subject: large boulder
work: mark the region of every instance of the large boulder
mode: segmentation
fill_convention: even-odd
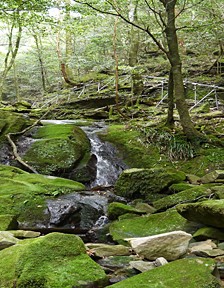
[[[208,200],[204,201],[195,203],[183,204],[178,205],[176,209],[180,214],[181,215],[190,221],[198,222],[206,225],[218,228],[224,228],[224,200]]]
[[[140,274],[125,280],[113,285],[106,287],[115,288],[125,288],[129,287],[134,288],[145,287],[155,288],[159,287],[174,288],[178,288],[182,287],[189,288],[195,288],[202,287],[217,288],[221,287],[220,281],[212,275],[215,269],[215,261],[210,259],[196,258],[192,259],[184,259],[178,260],[157,268]]]
[[[0,226],[2,230],[17,229],[17,220],[21,229],[26,226],[25,223],[29,222],[28,227],[32,226],[33,229],[36,225],[49,223],[50,216],[48,212],[47,204],[46,200],[50,198],[51,199],[60,195],[77,191],[81,191],[85,189],[84,185],[80,183],[67,179],[62,178],[28,173],[14,167],[4,165],[0,165],[0,183],[1,187],[0,196]]]
[[[178,193],[167,196],[157,200],[153,202],[153,206],[158,210],[164,210],[166,209],[174,206],[181,203],[188,202],[192,201],[192,202],[199,198],[207,197],[210,193],[211,195],[211,190],[204,186],[196,186],[193,188],[187,189]]]
[[[182,230],[188,232],[192,229],[190,225],[184,218],[179,215],[175,209],[172,209],[165,212],[149,215],[137,217],[130,219],[125,219],[118,221],[114,221],[110,226],[110,233],[114,241],[121,243],[125,243],[124,239],[128,238],[141,237],[151,236],[164,233],[173,231]]]
[[[49,124],[39,128],[33,136],[35,140],[24,154],[23,159],[25,161],[39,172],[43,174],[63,177],[82,182],[89,182],[95,178],[95,162],[90,153],[91,147],[89,139],[83,130],[73,124]]]
[[[149,260],[154,260],[160,257],[163,257],[169,261],[175,260],[186,254],[189,242],[193,236],[183,231],[174,231],[166,233],[146,237],[130,238],[126,239],[130,244],[133,250],[140,256]]]
[[[128,169],[123,171],[119,177],[115,185],[115,194],[131,199],[142,198],[147,200],[151,200],[157,198],[156,194],[161,193],[165,193],[168,187],[174,183],[182,182],[186,177],[185,173],[179,171],[167,169],[157,168],[159,169],[147,169],[134,168]]]
[[[83,242],[78,236],[59,233],[53,233],[34,239],[22,240],[20,245],[16,245],[0,251],[0,272],[1,270],[0,285],[1,288],[17,287],[24,288],[31,288],[42,287],[40,288],[56,287],[60,288],[65,287],[105,287],[107,280],[105,273],[101,267],[97,264],[86,254],[86,250]]]

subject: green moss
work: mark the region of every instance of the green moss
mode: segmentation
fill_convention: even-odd
[[[50,219],[48,218],[50,217],[48,213],[46,213],[47,209],[47,205],[46,200],[44,197],[40,196],[30,196],[26,195],[24,202],[20,202],[20,207],[19,204],[16,213],[17,211],[17,219],[19,223],[23,223],[24,227],[28,225],[28,229],[32,229],[40,223],[44,225],[44,224],[47,225],[48,224]]]
[[[14,215],[6,214],[8,215],[0,215],[0,231],[3,231],[13,229],[17,229],[18,225],[17,221],[16,220]],[[0,199],[1,201],[1,197]]]
[[[50,287],[58,288],[85,287],[91,283],[99,287],[105,286],[107,279],[104,272],[85,252],[85,246],[81,239],[77,236],[58,233],[52,233],[45,236],[30,240],[23,240],[20,244],[4,250],[0,252],[0,267],[1,275],[0,284],[1,288],[14,287],[15,283],[17,288],[52,288]]]
[[[163,210],[171,207],[181,203],[187,202],[191,202],[197,200],[199,197],[200,199],[209,195],[210,193],[211,195],[211,190],[203,186],[196,186],[196,187],[184,190],[184,191],[174,194],[168,196],[153,202],[153,206],[158,210]]]
[[[5,142],[7,141],[5,137],[6,134],[11,133],[19,132],[31,124],[31,121],[27,120],[23,115],[7,111],[0,110],[0,120],[2,128],[0,132],[0,143]]]
[[[183,287],[188,288],[219,288],[220,284],[219,280],[214,277],[212,273],[215,268],[215,261],[210,259],[197,258],[199,259],[183,259],[175,261],[165,265],[146,272],[140,274],[118,283],[111,286],[106,286],[113,288],[149,288],[147,287],[154,288],[179,288]]]
[[[176,163],[176,167],[181,167],[181,170],[187,173],[195,174],[199,176],[203,176],[209,172],[207,171],[220,170],[224,169],[224,149],[219,147],[213,148],[209,148],[204,147],[206,148],[201,149],[196,157],[187,161]]]
[[[196,186],[191,184],[184,182],[180,183],[177,183],[173,184],[169,187],[169,191],[172,193],[174,193],[181,192],[181,191],[189,189],[194,187]]]
[[[215,186],[211,188],[212,192],[215,193],[216,198],[220,199],[224,199],[224,185],[220,185],[222,186]]]
[[[86,82],[94,80],[94,81],[108,79],[108,75],[103,73],[95,72],[91,72],[89,73],[85,73],[85,75],[80,75],[82,76],[76,77],[78,78],[74,80],[76,81],[79,82],[83,83],[81,82]]]
[[[70,191],[68,192],[80,191],[84,190],[85,186],[82,184],[78,182],[71,180],[63,178],[57,177],[47,176],[39,174],[22,174],[24,175],[19,175],[14,179],[18,179],[17,178],[21,181],[23,181],[37,186],[45,189],[45,194],[49,195],[50,194],[56,190],[61,194],[66,194],[62,192],[68,189]],[[41,190],[37,192],[41,193]]]
[[[78,182],[71,180],[58,177],[52,177],[39,174],[33,174],[25,173],[23,174],[14,174],[13,179],[4,177],[0,178],[0,182],[1,188],[0,195],[17,195],[21,194],[26,195],[34,195],[43,194],[47,195],[56,196],[62,194],[70,193],[76,191],[81,191],[85,189],[84,185]],[[0,175],[1,176],[1,171]]]
[[[122,203],[116,202],[112,202],[114,203],[110,203],[108,207],[108,211],[107,211],[109,219],[114,220],[118,218],[120,216],[127,213],[132,214],[145,214],[145,212],[137,209],[131,206]]]
[[[163,193],[163,191],[167,189],[171,184],[180,182],[185,180],[186,176],[184,172],[168,169],[157,168],[153,169],[139,169],[134,168],[128,169],[123,171],[115,184],[115,193],[121,196],[131,199],[141,198],[149,200],[155,199],[155,195],[158,193]]]
[[[153,167],[159,163],[163,164],[160,159],[159,151],[156,147],[152,145],[153,146],[148,147],[144,145],[144,140],[141,133],[135,129],[126,127],[123,125],[110,125],[107,134],[101,136],[101,138],[114,144],[118,148],[120,152],[120,156],[125,162],[128,166],[132,167],[141,168],[143,167],[148,168]]]
[[[22,175],[20,174],[29,174],[29,173],[22,170],[16,167],[5,165],[0,164],[0,173],[1,177],[4,177],[13,178],[13,177],[18,175],[18,174]]]
[[[110,233],[113,238],[113,240],[118,242],[123,243],[123,239],[127,238],[138,237],[142,237],[159,234],[172,231],[179,230],[186,230],[187,226],[187,221],[176,212],[176,210],[168,210],[165,212],[159,213],[145,216],[137,217],[130,219],[126,219],[118,221],[113,222],[110,226]]]
[[[223,231],[220,229],[215,228],[211,227],[203,227],[199,229],[193,234],[193,238],[198,241],[201,241],[209,239],[214,239],[223,241],[224,239],[224,231]]]
[[[148,125],[148,119],[147,124],[143,121],[142,123],[136,123],[135,126],[139,126],[143,129],[134,128],[134,125],[110,125],[107,134],[100,137],[114,144],[118,149],[121,157],[129,167],[146,168],[158,167],[158,166],[170,168],[176,167],[175,168],[182,171],[200,176],[206,174],[208,170],[211,171],[217,169],[224,169],[224,149],[210,145],[208,143],[199,149],[195,147],[196,152],[194,158],[186,160],[175,160],[175,162],[169,160],[167,155],[163,151],[163,147],[159,147],[157,144],[150,141],[145,136],[140,130],[144,130],[144,126]],[[221,124],[221,130],[223,129]],[[161,132],[165,130],[165,127]]]
[[[20,177],[14,177],[14,179],[6,178],[2,178],[4,177],[0,178],[0,182],[1,188],[0,195],[4,195],[11,194],[9,195],[32,193],[43,193],[45,190],[40,186],[35,185],[26,181],[24,181],[16,180]]]
[[[2,165],[0,165],[0,184],[1,188],[0,195],[0,215],[10,214],[15,216],[18,221],[25,223],[28,221],[31,226],[42,221],[44,223],[48,223],[49,219],[49,215],[44,211],[47,209],[46,200],[48,198],[72,192],[84,190],[86,188],[83,184],[67,179],[56,177],[46,176],[38,174],[30,174],[22,171],[16,168]]]
[[[197,222],[210,226],[220,228],[224,228],[224,200],[207,200],[202,202],[186,204],[181,204],[176,207],[177,210],[182,216],[191,221]]]
[[[89,161],[90,157],[90,142],[88,138],[81,128],[74,125],[68,124],[51,124],[39,128],[39,129],[35,136],[38,140],[34,142],[24,156],[24,160],[26,161],[39,172],[43,174],[58,174],[66,171],[78,165],[84,165]]]
[[[77,163],[82,156],[82,150],[80,146],[74,143],[70,140],[56,138],[55,137],[53,141],[48,139],[47,140],[37,141],[32,144],[30,148],[26,153],[24,157],[24,161],[26,161],[40,173],[45,174],[51,174],[55,171],[62,169],[67,169]]]

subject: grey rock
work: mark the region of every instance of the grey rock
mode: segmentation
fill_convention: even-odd
[[[202,177],[201,178],[201,182],[205,184],[206,183],[219,182],[219,180],[222,184],[224,181],[224,170],[216,170],[212,172],[207,174]]]
[[[7,248],[16,244],[20,241],[19,240],[13,236],[13,234],[7,231],[0,231],[0,250]]]
[[[188,248],[189,242],[192,237],[192,235],[182,231],[175,231],[152,236],[146,237],[134,238],[130,238],[126,239],[130,244],[133,250],[139,255],[145,258],[150,260],[154,260],[159,257],[163,257],[170,261],[175,260],[179,258],[186,253]]]

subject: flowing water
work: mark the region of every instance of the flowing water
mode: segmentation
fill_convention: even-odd
[[[91,183],[91,187],[104,186],[109,186],[114,185],[117,179],[120,174],[126,167],[122,160],[118,158],[116,148],[112,144],[102,141],[97,134],[101,133],[105,133],[107,128],[103,123],[99,123],[95,125],[87,127],[81,127],[85,132],[90,140],[91,144],[91,152],[96,156],[97,160],[97,171],[95,180]]]
[[[99,186],[106,187],[114,185],[118,177],[123,170],[127,168],[127,167],[123,162],[117,155],[117,150],[111,143],[102,141],[98,135],[101,133],[105,133],[108,127],[102,122],[97,122],[90,126],[83,126],[81,127],[88,137],[91,143],[91,153],[95,155],[97,159],[97,166],[96,177],[94,181],[90,184],[90,188],[99,187]],[[76,120],[42,120],[42,123],[61,124],[70,124],[80,122]]]

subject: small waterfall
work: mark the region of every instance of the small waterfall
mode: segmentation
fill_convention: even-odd
[[[113,185],[122,171],[128,167],[124,164],[122,160],[118,158],[116,149],[113,145],[108,142],[102,141],[97,134],[105,132],[107,128],[105,124],[101,122],[97,122],[90,126],[81,126],[82,130],[86,133],[91,143],[91,153],[95,155],[97,159],[97,171],[95,180],[90,184],[90,188],[92,188],[100,186],[105,187]],[[69,124],[81,122],[77,120],[43,120],[40,122],[47,124],[47,123],[54,124]]]
[[[96,178],[91,184],[91,188],[101,186],[109,186],[113,185],[122,171],[127,168],[123,161],[117,157],[117,151],[115,147],[111,144],[103,141],[99,138],[98,133],[102,133],[106,131],[106,126],[100,123],[96,126],[88,127],[81,127],[85,132],[89,138],[91,143],[91,152],[96,156],[97,160],[97,169]]]

